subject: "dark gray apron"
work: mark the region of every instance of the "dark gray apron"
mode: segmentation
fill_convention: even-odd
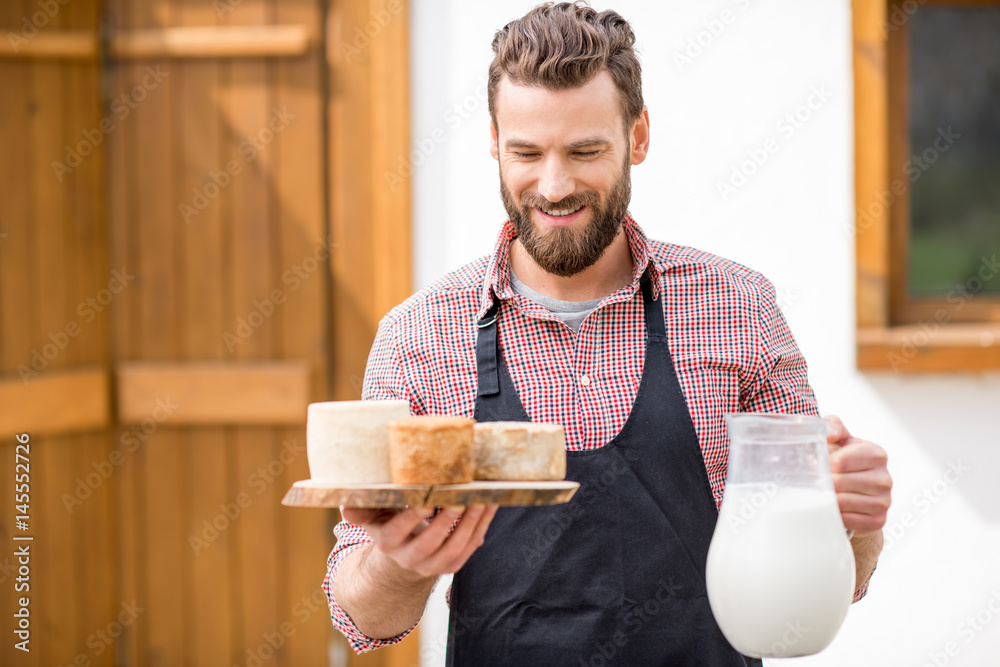
[[[643,373],[633,407],[621,432],[605,446],[593,450],[567,452],[567,478],[582,485],[570,503],[549,507],[500,508],[482,545],[455,576],[451,594],[447,665],[468,666],[509,665],[668,665],[700,667],[761,666],[761,661],[742,656],[725,640],[710,610],[705,585],[705,564],[717,514],[698,439],[670,357],[661,302],[653,299],[648,269],[641,282],[648,339]],[[530,421],[514,387],[498,345],[499,300],[479,323],[477,346],[478,392],[474,415],[477,421]]]

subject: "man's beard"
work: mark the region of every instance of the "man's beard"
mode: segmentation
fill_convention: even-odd
[[[573,194],[558,202],[550,202],[539,194],[524,194],[519,205],[515,202],[500,170],[501,194],[505,208],[522,245],[532,259],[546,272],[565,277],[572,276],[594,265],[617,236],[627,212],[631,193],[630,164],[626,161],[603,206],[597,192]],[[542,232],[537,229],[531,219],[532,209],[538,207],[550,210],[572,210],[582,205],[590,206],[592,218],[585,228],[579,229],[572,227],[549,227]]]

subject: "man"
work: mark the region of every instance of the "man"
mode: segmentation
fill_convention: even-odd
[[[413,413],[470,415],[479,420],[536,420],[565,425],[569,477],[582,485],[570,504],[548,508],[455,507],[432,517],[428,511],[344,510],[325,585],[335,623],[359,652],[397,642],[414,627],[440,574],[456,573],[450,596],[449,664],[760,665],[736,652],[721,635],[705,599],[705,560],[724,486],[728,448],[722,414],[737,411],[818,414],[803,359],[775,302],[774,288],[763,276],[740,265],[694,249],[648,240],[629,214],[630,167],[644,162],[649,146],[649,115],[642,101],[640,69],[629,24],[613,10],[599,13],[580,2],[541,5],[496,33],[489,85],[492,156],[499,161],[502,200],[509,216],[492,255],[475,261],[399,305],[383,319],[367,366],[364,399],[409,399]],[[854,531],[858,600],[864,594],[880,548],[891,484],[882,448],[854,438],[834,416],[830,436],[832,469],[844,525]],[[641,613],[641,604],[657,599],[657,613]]]

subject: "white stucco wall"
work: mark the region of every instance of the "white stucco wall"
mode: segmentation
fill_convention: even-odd
[[[810,376],[823,412],[840,415],[855,433],[887,448],[896,488],[888,526],[899,535],[887,545],[867,598],[852,608],[838,638],[823,654],[788,662],[809,666],[1000,665],[1000,376],[860,374],[854,364],[853,153],[850,3],[846,0],[715,0],[704,2],[596,1],[598,10],[613,6],[636,27],[644,72],[644,91],[651,118],[652,146],[648,161],[633,170],[632,212],[649,236],[713,251],[764,272],[777,286],[784,311],[810,365]],[[504,214],[498,190],[497,164],[489,156],[485,80],[494,30],[533,7],[532,1],[412,0],[413,167],[411,180],[415,205],[415,283],[418,288],[491,249]],[[422,624],[423,665],[442,665],[446,625],[443,586],[435,592]],[[776,149],[742,187],[724,199],[717,188],[748,155],[771,138]],[[705,44],[688,64],[677,61],[692,40]],[[967,468],[955,483],[944,481],[951,463]],[[795,128],[785,117],[798,112],[801,119]]]

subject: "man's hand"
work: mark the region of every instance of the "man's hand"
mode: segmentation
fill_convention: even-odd
[[[830,466],[839,507],[845,527],[860,536],[881,530],[886,522],[887,511],[890,505],[892,481],[887,468],[887,455],[884,449],[875,444],[852,436],[837,416],[827,416],[830,426],[827,438],[830,452]]]
[[[350,523],[363,526],[372,538],[375,546],[373,556],[385,556],[414,580],[457,572],[484,541],[486,532],[498,506],[473,505],[466,509],[448,508],[443,510],[426,525],[424,521],[432,515],[430,508],[410,508],[403,511],[343,508],[343,518]],[[454,524],[454,531],[448,534]]]
[[[332,584],[335,599],[363,634],[376,639],[385,639],[397,636],[415,625],[420,618],[431,590],[441,574],[457,572],[482,543],[498,506],[473,506],[463,511],[459,508],[444,509],[427,524],[432,511],[427,508],[399,510],[343,508],[342,515],[345,521],[365,527],[373,542],[348,554],[341,563]]]

